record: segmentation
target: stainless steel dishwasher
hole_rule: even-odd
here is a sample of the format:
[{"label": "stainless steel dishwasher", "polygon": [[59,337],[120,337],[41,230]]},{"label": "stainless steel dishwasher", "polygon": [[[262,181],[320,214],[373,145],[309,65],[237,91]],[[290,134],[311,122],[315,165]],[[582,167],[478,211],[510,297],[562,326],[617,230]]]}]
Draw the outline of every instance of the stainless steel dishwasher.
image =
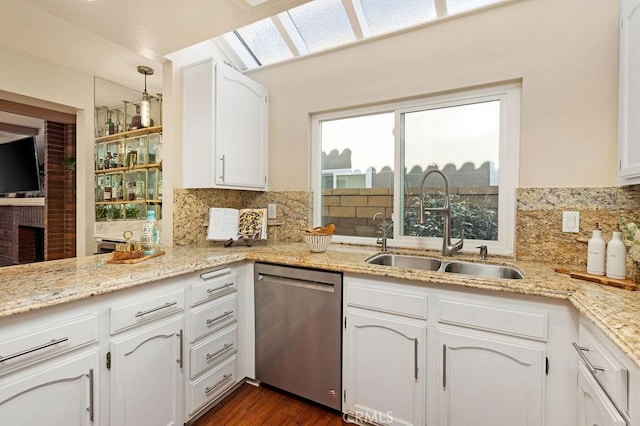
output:
[{"label": "stainless steel dishwasher", "polygon": [[341,410],[341,369],[342,273],[337,273],[269,264],[255,263],[255,294],[256,380],[337,410]]}]

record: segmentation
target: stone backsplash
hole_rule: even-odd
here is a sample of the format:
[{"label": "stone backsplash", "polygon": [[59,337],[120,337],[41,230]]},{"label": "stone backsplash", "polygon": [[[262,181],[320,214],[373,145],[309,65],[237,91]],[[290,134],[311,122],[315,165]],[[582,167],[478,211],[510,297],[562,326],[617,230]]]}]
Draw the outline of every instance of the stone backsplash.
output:
[{"label": "stone backsplash", "polygon": [[273,225],[268,226],[268,240],[273,241],[301,241],[300,228],[307,228],[312,221],[312,197],[311,192],[303,191],[276,191],[266,192],[214,189],[174,189],[174,246],[194,246],[199,247],[218,246],[224,243],[217,241],[207,241],[206,236],[210,207],[243,208],[266,208],[269,203],[275,203],[277,207],[277,216],[275,220],[269,220]]},{"label": "stone backsplash", "polygon": [[[586,267],[587,243],[593,231],[598,223],[606,242],[611,239],[612,231],[617,229],[619,224],[640,220],[640,186],[627,187],[575,188],[521,188],[516,190],[517,205],[516,224],[515,255],[518,260],[529,260],[549,262],[561,265],[571,265],[579,267]],[[579,233],[562,233],[562,211],[578,211],[580,214]]]},{"label": "stone backsplash", "polygon": [[[519,260],[532,260],[586,268],[587,242],[598,223],[606,242],[610,239],[613,232],[621,222],[640,221],[640,186],[626,187],[570,188],[521,188],[516,190],[517,203],[516,224],[515,257]],[[277,204],[277,226],[268,226],[269,240],[301,241],[299,229],[312,224],[312,193],[307,191],[280,191],[264,192],[212,189],[175,189],[174,194],[174,245],[203,247],[223,244],[206,240],[209,207],[252,208],[266,208],[269,203]],[[580,233],[562,233],[562,211],[580,211]]]}]

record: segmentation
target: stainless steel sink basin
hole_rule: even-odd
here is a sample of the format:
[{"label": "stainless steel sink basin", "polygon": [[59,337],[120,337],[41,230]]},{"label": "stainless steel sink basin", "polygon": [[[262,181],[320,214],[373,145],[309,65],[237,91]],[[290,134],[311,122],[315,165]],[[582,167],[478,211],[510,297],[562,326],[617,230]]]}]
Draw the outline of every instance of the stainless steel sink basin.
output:
[{"label": "stainless steel sink basin", "polygon": [[523,279],[524,275],[517,269],[507,266],[496,265],[459,261],[452,261],[442,260],[435,258],[411,255],[404,255],[389,253],[380,253],[366,260],[369,264],[434,271],[438,271],[446,273],[453,273],[492,278],[515,279]]},{"label": "stainless steel sink basin", "polygon": [[467,262],[448,262],[444,268],[444,272],[455,273],[477,276],[498,278],[515,279],[522,279],[525,277],[521,272],[514,268],[506,266],[482,264]]},{"label": "stainless steel sink basin", "polygon": [[377,265],[392,266],[404,268],[410,268],[432,271],[436,271],[441,268],[442,263],[439,259],[420,256],[402,255],[386,253],[381,253],[367,260],[368,263]]}]

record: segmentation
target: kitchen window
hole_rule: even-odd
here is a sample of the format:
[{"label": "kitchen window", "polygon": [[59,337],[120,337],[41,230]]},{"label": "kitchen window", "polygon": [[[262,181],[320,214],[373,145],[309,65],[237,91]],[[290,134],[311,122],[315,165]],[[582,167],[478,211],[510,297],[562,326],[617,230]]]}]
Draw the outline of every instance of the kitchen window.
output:
[{"label": "kitchen window", "polygon": [[314,149],[313,176],[315,224],[336,223],[335,241],[357,243],[371,243],[381,222],[379,212],[386,218],[393,218],[393,239],[389,243],[395,246],[439,249],[442,243],[443,217],[440,213],[426,214],[424,220],[420,221],[419,206],[422,197],[424,207],[442,207],[444,197],[444,181],[435,173],[424,180],[425,173],[434,169],[442,171],[448,179],[452,221],[451,238],[456,241],[464,234],[465,246],[463,250],[474,251],[479,244],[487,245],[491,253],[512,254],[514,245],[515,197],[518,175],[520,96],[519,83],[425,97],[420,99],[312,116],[312,141]]}]

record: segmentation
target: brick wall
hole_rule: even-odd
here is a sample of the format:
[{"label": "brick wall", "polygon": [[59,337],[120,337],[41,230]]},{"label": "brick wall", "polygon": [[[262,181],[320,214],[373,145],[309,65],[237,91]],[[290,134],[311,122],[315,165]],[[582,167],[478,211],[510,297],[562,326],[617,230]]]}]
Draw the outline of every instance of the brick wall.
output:
[{"label": "brick wall", "polygon": [[[32,228],[33,234],[33,242],[31,236],[23,232],[23,242],[20,236],[20,229],[25,227],[34,228],[44,228],[44,209],[40,206],[0,206],[0,266],[14,265],[22,262],[26,256],[32,256],[35,248],[35,232]],[[27,255],[27,249],[31,251]]]},{"label": "brick wall", "polygon": [[76,229],[75,173],[71,173],[64,165],[64,160],[70,156],[75,156],[75,125],[65,124],[47,121],[45,125],[45,136],[46,140],[45,153],[45,260],[53,260],[76,256],[76,247],[75,243]]}]

